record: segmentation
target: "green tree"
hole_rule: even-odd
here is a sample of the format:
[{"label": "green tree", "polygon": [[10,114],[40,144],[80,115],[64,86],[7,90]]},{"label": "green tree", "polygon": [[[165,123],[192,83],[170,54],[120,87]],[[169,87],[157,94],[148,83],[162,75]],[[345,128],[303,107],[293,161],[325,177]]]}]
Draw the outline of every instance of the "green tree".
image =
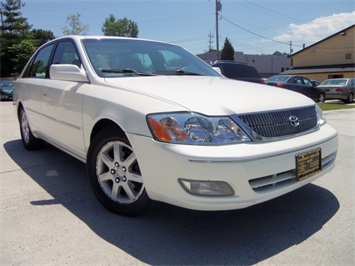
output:
[{"label": "green tree", "polygon": [[15,67],[21,59],[17,53],[18,52],[15,48],[15,45],[19,45],[23,41],[31,38],[30,30],[32,26],[28,23],[26,18],[22,17],[21,8],[26,5],[20,1],[22,0],[6,0],[5,2],[1,2],[1,10],[2,18],[1,33],[0,46],[1,68],[1,77],[7,77],[11,76],[18,74],[19,69]]},{"label": "green tree", "polygon": [[63,28],[63,34],[66,35],[86,35],[89,29],[89,26],[81,24],[80,17],[81,15],[78,13],[74,14],[72,14],[67,16],[66,24],[68,24]]},{"label": "green tree", "polygon": [[16,55],[12,60],[13,66],[12,73],[15,75],[19,74],[22,70],[33,53],[38,47],[37,43],[39,43],[34,40],[30,39],[25,39],[20,42],[20,43],[12,45],[9,49],[9,50],[12,54]]},{"label": "green tree", "polygon": [[39,29],[33,29],[31,32],[33,39],[37,40],[38,41],[38,45],[41,45],[45,43],[50,40],[54,39],[55,37],[52,31]]},{"label": "green tree", "polygon": [[233,60],[234,62],[234,49],[231,43],[228,38],[226,38],[224,44],[224,46],[221,53],[221,60]]},{"label": "green tree", "polygon": [[134,37],[138,37],[138,25],[134,21],[130,20],[125,17],[122,19],[115,20],[117,19],[113,16],[115,15],[110,14],[110,17],[106,19],[102,27],[102,32],[107,36],[113,36]]}]

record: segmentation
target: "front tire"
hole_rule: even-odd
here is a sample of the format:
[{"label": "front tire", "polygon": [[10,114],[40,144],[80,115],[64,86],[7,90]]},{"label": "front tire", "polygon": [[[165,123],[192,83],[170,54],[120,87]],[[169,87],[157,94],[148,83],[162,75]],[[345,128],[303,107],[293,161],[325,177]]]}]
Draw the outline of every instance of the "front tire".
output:
[{"label": "front tire", "polygon": [[91,186],[98,200],[109,210],[115,213],[127,216],[136,216],[141,214],[149,208],[152,202],[149,198],[145,190],[144,183],[137,160],[133,150],[128,141],[117,128],[109,127],[98,133],[93,140],[88,151],[87,160],[87,172]]},{"label": "front tire", "polygon": [[19,112],[19,119],[21,138],[24,147],[28,150],[34,150],[39,149],[43,147],[44,141],[35,137],[32,133],[27,116],[25,111],[22,107]]}]

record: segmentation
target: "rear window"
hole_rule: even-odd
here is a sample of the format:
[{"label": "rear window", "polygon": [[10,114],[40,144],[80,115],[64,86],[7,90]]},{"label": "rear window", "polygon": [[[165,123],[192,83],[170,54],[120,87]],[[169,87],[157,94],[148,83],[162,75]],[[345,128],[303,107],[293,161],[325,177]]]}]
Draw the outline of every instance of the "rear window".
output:
[{"label": "rear window", "polygon": [[285,82],[289,77],[290,76],[274,76],[267,79],[267,81],[281,82]]},{"label": "rear window", "polygon": [[246,65],[226,64],[221,65],[217,64],[218,67],[222,68],[222,73],[227,77],[236,79],[239,78],[260,78],[260,76],[256,69],[252,67]]},{"label": "rear window", "polygon": [[327,80],[322,83],[322,85],[338,85],[338,86],[342,85],[346,85],[347,81],[346,79],[330,79],[332,80]]}]

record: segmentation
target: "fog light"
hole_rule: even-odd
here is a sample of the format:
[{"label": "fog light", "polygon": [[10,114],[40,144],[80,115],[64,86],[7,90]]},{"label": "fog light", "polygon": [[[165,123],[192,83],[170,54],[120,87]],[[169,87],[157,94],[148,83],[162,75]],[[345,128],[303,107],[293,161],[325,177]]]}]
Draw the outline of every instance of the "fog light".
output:
[{"label": "fog light", "polygon": [[222,181],[205,181],[195,180],[179,179],[179,182],[184,189],[189,193],[194,195],[203,196],[229,196],[234,195],[234,191],[231,186],[227,183]]}]

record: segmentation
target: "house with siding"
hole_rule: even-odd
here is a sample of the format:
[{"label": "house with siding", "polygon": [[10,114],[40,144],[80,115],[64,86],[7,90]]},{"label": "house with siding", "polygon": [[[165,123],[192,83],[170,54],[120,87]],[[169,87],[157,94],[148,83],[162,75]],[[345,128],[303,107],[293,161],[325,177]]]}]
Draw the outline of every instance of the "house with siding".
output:
[{"label": "house with siding", "polygon": [[317,80],[321,82],[330,78],[355,78],[355,24],[354,24],[318,42],[291,55],[290,54],[292,66],[289,70],[284,71],[282,74],[289,74],[306,76],[310,79]]}]

